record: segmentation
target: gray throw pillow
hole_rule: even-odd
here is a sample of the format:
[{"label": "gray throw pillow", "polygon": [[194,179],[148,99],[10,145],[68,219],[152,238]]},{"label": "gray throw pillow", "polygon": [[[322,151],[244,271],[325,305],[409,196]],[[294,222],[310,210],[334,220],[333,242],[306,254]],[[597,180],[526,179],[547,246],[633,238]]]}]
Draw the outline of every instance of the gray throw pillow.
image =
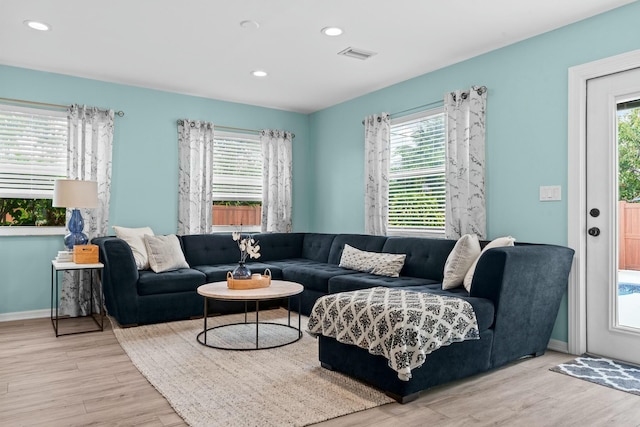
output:
[{"label": "gray throw pillow", "polygon": [[190,268],[181,249],[177,236],[172,234],[165,236],[153,236],[145,235],[144,240],[149,260],[149,264],[152,270],[157,273],[185,268]]}]

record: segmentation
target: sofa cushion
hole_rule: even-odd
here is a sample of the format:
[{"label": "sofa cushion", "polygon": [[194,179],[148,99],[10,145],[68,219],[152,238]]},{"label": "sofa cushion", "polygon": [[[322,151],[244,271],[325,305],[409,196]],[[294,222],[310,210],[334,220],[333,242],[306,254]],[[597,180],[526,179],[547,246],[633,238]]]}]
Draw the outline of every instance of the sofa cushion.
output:
[{"label": "sofa cushion", "polygon": [[[206,276],[207,283],[225,281],[227,277],[227,273],[233,271],[238,265],[238,263],[228,263],[230,264],[209,265],[193,266],[193,268],[204,273]],[[267,268],[271,271],[272,278],[277,279],[282,279],[282,271],[280,267],[270,264],[258,262],[250,262],[245,265],[250,269],[252,273],[258,273],[263,274]]]},{"label": "sofa cushion", "polygon": [[205,274],[194,269],[185,268],[177,270],[160,273],[156,273],[150,270],[144,270],[139,272],[139,278],[137,286],[138,295],[149,295],[174,293],[188,291],[195,291],[199,285],[206,284],[206,278]]},{"label": "sofa cushion", "polygon": [[495,313],[495,305],[491,300],[477,297],[471,297],[462,286],[451,290],[442,290],[440,284],[430,284],[430,285],[406,287],[404,289],[412,291],[426,292],[443,296],[447,296],[458,297],[467,301],[472,305],[477,319],[479,331],[481,332],[493,326]]},{"label": "sofa cushion", "polygon": [[392,277],[399,277],[399,274],[403,267],[406,256],[405,254],[394,254],[375,252],[363,251],[345,244],[340,261],[339,266],[345,268],[352,269],[377,275]]},{"label": "sofa cushion", "polygon": [[260,261],[265,262],[267,261],[300,258],[302,253],[302,244],[304,237],[304,233],[260,233],[254,235],[254,239],[260,247]]},{"label": "sofa cushion", "polygon": [[[313,265],[317,262],[304,258],[292,258],[294,259],[278,260],[270,261],[269,264],[281,268],[279,269],[284,269],[285,267],[297,265]],[[325,264],[324,262],[319,264]]]},{"label": "sofa cushion", "polygon": [[347,244],[354,248],[371,252],[382,252],[383,246],[387,239],[387,237],[383,236],[361,235],[357,234],[339,234],[334,239],[332,243],[327,263],[339,265],[344,247]]},{"label": "sofa cushion", "polygon": [[324,293],[328,293],[328,282],[330,278],[340,275],[356,274],[356,271],[341,268],[335,265],[310,261],[306,263],[296,262],[290,265],[281,265],[283,278],[284,280],[296,282],[302,284],[307,289]]},{"label": "sofa cushion", "polygon": [[336,276],[330,279],[328,289],[329,293],[343,292],[370,288],[378,286],[389,287],[397,287],[420,286],[438,283],[433,280],[403,276],[395,278],[375,275],[367,273],[354,273],[356,274]]},{"label": "sofa cushion", "polygon": [[210,234],[188,235],[181,236],[182,245],[185,257],[190,266],[215,265],[219,264],[236,263],[240,260],[240,252],[237,242],[233,241],[230,232],[223,234]]},{"label": "sofa cushion", "polygon": [[331,250],[332,243],[336,235],[332,234],[324,234],[308,233],[304,235],[301,256],[303,258],[322,263],[327,263],[330,250]]},{"label": "sofa cushion", "polygon": [[449,254],[457,241],[452,240],[429,238],[403,237],[388,237],[383,247],[383,252],[393,253],[406,254],[406,258],[404,266],[401,272],[401,276],[406,276],[430,279],[441,283],[443,278],[444,265]]}]

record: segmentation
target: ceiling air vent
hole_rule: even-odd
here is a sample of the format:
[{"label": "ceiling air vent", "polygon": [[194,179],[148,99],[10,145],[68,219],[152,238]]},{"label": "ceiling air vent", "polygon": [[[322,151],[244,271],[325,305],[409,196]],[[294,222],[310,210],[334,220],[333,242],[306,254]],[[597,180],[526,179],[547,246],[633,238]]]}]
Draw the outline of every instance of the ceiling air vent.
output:
[{"label": "ceiling air vent", "polygon": [[364,51],[364,50],[349,47],[338,53],[338,55],[340,55],[357,59],[364,60],[365,60],[376,54],[375,52]]}]

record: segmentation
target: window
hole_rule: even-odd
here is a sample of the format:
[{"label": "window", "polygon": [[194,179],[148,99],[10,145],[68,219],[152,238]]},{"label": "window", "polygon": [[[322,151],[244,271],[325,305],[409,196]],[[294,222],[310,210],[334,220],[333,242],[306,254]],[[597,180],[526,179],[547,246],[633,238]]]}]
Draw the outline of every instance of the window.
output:
[{"label": "window", "polygon": [[426,235],[443,236],[445,224],[445,134],[444,115],[441,108],[393,120],[391,124],[390,150],[389,198],[388,235]]},{"label": "window", "polygon": [[261,223],[262,189],[263,174],[262,165],[262,151],[259,136],[255,135],[216,131],[214,135],[213,196],[213,226],[215,231],[227,230],[231,227],[235,229],[241,224],[244,231],[259,231]]},{"label": "window", "polygon": [[[65,208],[51,208],[55,178],[66,178],[67,134],[67,120],[65,112],[51,111],[4,105],[0,105],[0,227],[0,233],[5,234],[58,234],[64,231],[58,228],[65,226]],[[37,227],[40,232],[32,228]]]}]

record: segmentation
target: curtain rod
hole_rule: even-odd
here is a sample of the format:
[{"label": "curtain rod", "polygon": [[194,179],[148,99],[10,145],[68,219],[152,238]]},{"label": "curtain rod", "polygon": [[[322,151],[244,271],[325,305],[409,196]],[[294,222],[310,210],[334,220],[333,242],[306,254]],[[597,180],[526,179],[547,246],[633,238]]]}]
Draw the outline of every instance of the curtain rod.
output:
[{"label": "curtain rod", "polygon": [[[50,107],[54,108],[65,109],[65,110],[69,108],[69,106],[65,105],[39,102],[22,100],[17,99],[7,98],[0,97],[0,101],[7,101],[13,103],[17,103],[38,106]],[[122,111],[114,112],[114,116],[123,117],[125,113]]]},{"label": "curtain rod", "polygon": [[[445,102],[441,100],[437,101],[435,101],[428,103],[412,107],[407,109],[392,113],[389,114],[390,118],[392,116],[396,116],[400,114],[405,113],[412,111],[421,109],[425,109],[432,106],[441,105]],[[366,120],[362,120],[362,125],[364,125],[365,121]]]},{"label": "curtain rod", "polygon": [[260,130],[251,129],[234,127],[225,126],[217,125],[214,124],[214,129],[220,129],[225,130],[238,131],[250,133],[256,133],[256,134],[260,133]]},{"label": "curtain rod", "polygon": [[[409,108],[398,112],[391,113],[388,115],[392,116],[424,108],[441,104],[445,104],[443,100],[438,100],[440,101],[435,101],[425,104]],[[474,90],[480,95],[487,91],[486,86],[473,86],[470,90]],[[362,120],[363,126],[366,120]],[[456,92],[451,92],[452,95]]]},{"label": "curtain rod", "polygon": [[[227,126],[217,125],[214,124],[214,129],[218,129],[234,131],[239,131],[249,133],[254,133],[258,134],[262,131],[260,130],[244,128],[232,127]],[[292,139],[295,138],[295,134],[291,132]],[[178,120],[178,124],[180,124],[181,120]]]},{"label": "curtain rod", "polygon": [[[251,129],[243,128],[231,127],[227,126],[215,125],[214,123],[214,129],[230,130],[235,131],[239,131],[258,134],[262,131],[260,130]],[[295,139],[295,134],[291,133],[292,140],[294,137]]]},{"label": "curtain rod", "polygon": [[435,106],[441,104],[445,103],[444,102],[443,100],[438,100],[440,101],[435,101],[425,104],[409,108],[398,112],[390,113],[391,116],[396,116],[396,115],[416,110],[428,107]]}]

